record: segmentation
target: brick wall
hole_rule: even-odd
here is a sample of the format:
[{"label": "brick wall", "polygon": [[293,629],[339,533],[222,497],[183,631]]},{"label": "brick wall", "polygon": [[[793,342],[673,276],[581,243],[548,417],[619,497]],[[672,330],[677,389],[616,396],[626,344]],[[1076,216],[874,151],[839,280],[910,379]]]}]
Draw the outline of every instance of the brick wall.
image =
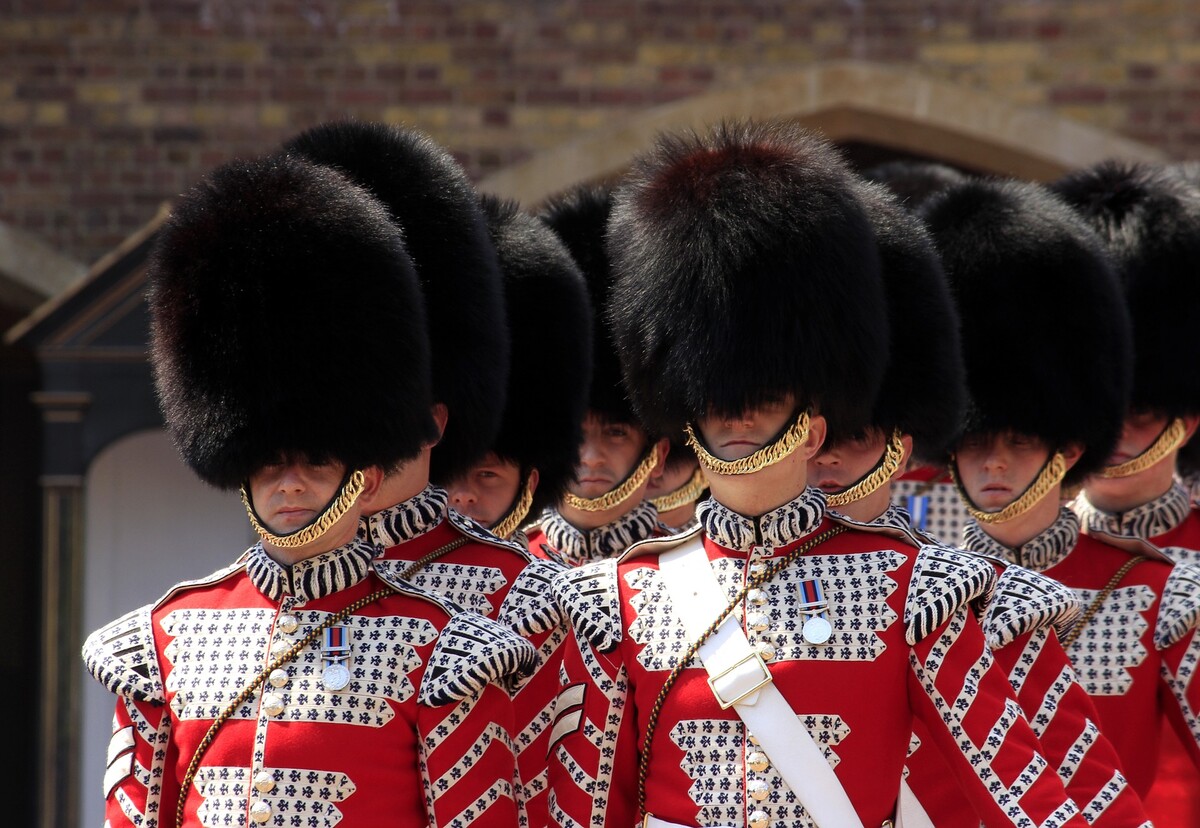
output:
[{"label": "brick wall", "polygon": [[338,117],[404,122],[424,129],[455,152],[476,178],[643,108],[818,61],[852,59],[894,64],[1004,97],[1019,105],[1048,106],[1063,115],[1158,146],[1176,157],[1200,157],[1200,6],[1178,0],[838,0],[726,0],[695,2],[612,0],[436,0],[0,0],[0,219],[37,234],[68,255],[91,262],[151,218],[157,204],[181,191],[208,169],[236,155],[259,154],[305,126]]}]

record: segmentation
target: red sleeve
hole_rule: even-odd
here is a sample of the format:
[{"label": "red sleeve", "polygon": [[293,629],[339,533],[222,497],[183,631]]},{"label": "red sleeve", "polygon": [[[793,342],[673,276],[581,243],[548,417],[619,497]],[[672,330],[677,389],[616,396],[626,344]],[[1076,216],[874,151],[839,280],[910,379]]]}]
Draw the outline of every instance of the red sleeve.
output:
[{"label": "red sleeve", "polygon": [[142,826],[155,819],[161,825],[174,825],[179,791],[178,782],[169,770],[176,766],[176,750],[171,738],[171,720],[167,706],[134,701],[119,696],[113,722],[113,734],[108,747],[103,787],[105,799],[106,822],[112,826]]}]

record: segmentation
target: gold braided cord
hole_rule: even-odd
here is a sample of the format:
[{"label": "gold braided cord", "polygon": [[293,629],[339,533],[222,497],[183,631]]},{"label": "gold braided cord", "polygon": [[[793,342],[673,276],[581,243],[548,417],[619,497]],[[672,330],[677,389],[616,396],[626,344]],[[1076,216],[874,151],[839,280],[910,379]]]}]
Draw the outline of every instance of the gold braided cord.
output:
[{"label": "gold braided cord", "polygon": [[222,711],[210,726],[193,754],[183,779],[177,802],[175,824],[176,828],[181,828],[183,824],[186,798],[195,778],[201,759],[214,740],[219,729],[262,684],[272,672],[294,658],[320,635],[323,630],[340,622],[367,605],[396,591],[389,587],[374,592],[349,605],[338,612],[329,616],[286,651],[265,667]]},{"label": "gold braided cord", "polygon": [[589,512],[603,512],[617,507],[626,501],[648,480],[658,461],[657,449],[652,445],[640,463],[622,483],[608,492],[595,498],[587,498],[568,492],[564,495],[563,503],[578,510]]},{"label": "gold braided cord", "polygon": [[828,540],[846,531],[846,527],[836,525],[805,542],[770,564],[760,573],[747,575],[747,582],[700,637],[689,646],[672,668],[649,711],[643,746],[639,759],[637,801],[640,814],[646,815],[646,786],[652,741],[666,697],[682,673],[688,666],[701,646],[712,636],[725,620],[741,603],[750,590],[758,587],[765,583],[790,562]]},{"label": "gold braided cord", "polygon": [[1142,472],[1158,463],[1183,443],[1187,428],[1182,418],[1175,418],[1160,434],[1151,446],[1137,456],[1121,464],[1103,467],[1099,473],[1101,478],[1110,479],[1128,477]]},{"label": "gold braided cord", "polygon": [[791,454],[809,438],[810,413],[803,410],[796,420],[779,438],[748,456],[734,461],[723,460],[711,454],[699,439],[690,423],[685,425],[687,444],[694,450],[701,465],[705,470],[724,475],[738,475],[755,473],[779,462]]},{"label": "gold braided cord", "polygon": [[269,530],[259,521],[244,485],[241,489],[241,497],[253,528],[264,541],[279,549],[292,549],[304,546],[316,541],[345,516],[365,488],[365,478],[361,470],[354,472],[341,488],[340,492],[321,515],[308,525],[286,535],[276,535]]},{"label": "gold braided cord", "polygon": [[708,484],[702,469],[698,467],[688,481],[677,489],[650,500],[660,514],[665,513],[697,500]]},{"label": "gold braided cord", "polygon": [[1126,561],[1116,572],[1101,591],[1094,598],[1071,630],[1062,638],[1060,642],[1064,650],[1068,650],[1074,643],[1087,625],[1099,610],[1102,604],[1117,587],[1126,574],[1135,566],[1147,558],[1137,555]]},{"label": "gold braided cord", "polygon": [[409,565],[400,575],[401,579],[408,580],[436,559],[447,553],[459,548],[469,542],[469,537],[465,536],[456,539],[423,556]]},{"label": "gold braided cord", "polygon": [[900,432],[897,428],[893,433],[878,464],[873,471],[863,477],[856,483],[842,491],[827,495],[826,504],[830,509],[847,505],[863,499],[872,494],[892,478],[899,467],[904,455],[904,449]]},{"label": "gold braided cord", "polygon": [[998,512],[983,512],[970,499],[958,476],[956,459],[952,459],[949,468],[954,484],[970,515],[981,524],[990,525],[1009,521],[1025,513],[1044,498],[1061,482],[1067,471],[1065,459],[1060,452],[1055,452],[1046,462],[1033,482],[1018,498]]},{"label": "gold braided cord", "polygon": [[521,525],[527,516],[533,502],[533,493],[529,484],[530,479],[527,474],[523,482],[515,504],[505,517],[501,518],[490,530],[493,534],[502,539],[508,539]]}]

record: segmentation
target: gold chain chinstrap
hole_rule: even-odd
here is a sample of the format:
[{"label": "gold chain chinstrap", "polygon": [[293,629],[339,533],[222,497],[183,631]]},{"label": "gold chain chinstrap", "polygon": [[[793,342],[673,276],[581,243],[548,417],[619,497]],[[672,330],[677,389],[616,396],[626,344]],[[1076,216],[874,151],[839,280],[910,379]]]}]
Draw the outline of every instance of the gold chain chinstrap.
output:
[{"label": "gold chain chinstrap", "polygon": [[530,476],[526,475],[515,503],[510,511],[489,530],[500,539],[508,539],[520,527],[527,516],[531,507],[533,499],[533,492],[530,486]]},{"label": "gold chain chinstrap", "polygon": [[658,461],[658,453],[656,447],[652,445],[639,464],[621,484],[608,492],[596,498],[587,498],[568,492],[563,497],[563,504],[579,510],[589,512],[602,512],[615,508],[625,502],[648,480]]},{"label": "gold chain chinstrap", "polygon": [[1157,464],[1183,443],[1188,428],[1182,418],[1175,418],[1146,450],[1137,456],[1121,464],[1103,467],[1099,474],[1101,478],[1110,479],[1128,477],[1139,473]]},{"label": "gold chain chinstrap", "polygon": [[904,450],[901,432],[897,429],[893,433],[879,462],[873,470],[853,485],[842,491],[827,495],[826,504],[828,508],[836,508],[850,504],[868,497],[891,479],[899,467],[904,455]]},{"label": "gold chain chinstrap", "polygon": [[730,603],[716,618],[700,637],[689,646],[672,668],[649,711],[643,746],[640,754],[637,778],[637,798],[639,813],[646,815],[646,783],[649,769],[652,740],[657,727],[661,712],[670,691],[682,673],[690,664],[699,649],[716,631],[733,611],[739,607],[749,591],[765,583],[792,561],[821,544],[846,531],[845,527],[839,525],[831,528],[808,540],[770,564],[761,573],[747,575],[746,583]]},{"label": "gold chain chinstrap", "polygon": [[949,467],[953,482],[971,517],[981,524],[990,525],[1010,521],[1025,513],[1044,498],[1061,482],[1067,471],[1065,459],[1061,452],[1055,452],[1046,462],[1033,482],[1016,500],[997,512],[984,512],[973,503],[962,484],[958,474],[956,458],[952,458]]},{"label": "gold chain chinstrap", "polygon": [[241,498],[253,528],[262,540],[279,549],[293,549],[307,545],[317,540],[322,536],[346,514],[365,488],[365,479],[362,471],[356,470],[341,488],[340,492],[321,515],[308,525],[286,535],[276,535],[262,525],[258,518],[245,486],[241,486]]},{"label": "gold chain chinstrap", "polygon": [[755,473],[785,459],[807,440],[809,435],[810,415],[808,411],[803,411],[792,425],[777,439],[746,457],[731,461],[723,460],[711,454],[698,437],[691,423],[686,424],[684,428],[688,445],[693,449],[702,467],[707,470],[721,475],[738,475]]},{"label": "gold chain chinstrap", "polygon": [[701,468],[698,467],[688,481],[677,489],[650,500],[660,514],[670,511],[697,500],[708,484]]}]

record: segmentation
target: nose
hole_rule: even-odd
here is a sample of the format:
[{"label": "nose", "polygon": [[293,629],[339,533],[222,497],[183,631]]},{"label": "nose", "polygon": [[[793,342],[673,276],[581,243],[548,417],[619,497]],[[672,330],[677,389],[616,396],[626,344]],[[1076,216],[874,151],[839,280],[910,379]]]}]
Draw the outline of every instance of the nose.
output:
[{"label": "nose", "polygon": [[293,493],[302,491],[307,488],[307,483],[304,475],[298,466],[292,465],[288,465],[281,472],[278,486],[280,491],[285,492]]},{"label": "nose", "polygon": [[1002,470],[1006,469],[1009,457],[1007,452],[997,444],[1000,441],[996,441],[993,445],[989,447],[984,459],[984,468],[990,470]]},{"label": "nose", "polygon": [[476,500],[475,492],[469,487],[464,485],[455,485],[448,488],[448,496],[452,505],[461,512],[461,507],[473,505]]},{"label": "nose", "polygon": [[819,468],[832,468],[840,465],[840,459],[835,451],[824,451],[812,458],[813,459],[809,461]]},{"label": "nose", "polygon": [[603,461],[603,455],[601,451],[594,441],[586,438],[580,446],[579,463],[580,468],[591,468],[601,465]]}]

